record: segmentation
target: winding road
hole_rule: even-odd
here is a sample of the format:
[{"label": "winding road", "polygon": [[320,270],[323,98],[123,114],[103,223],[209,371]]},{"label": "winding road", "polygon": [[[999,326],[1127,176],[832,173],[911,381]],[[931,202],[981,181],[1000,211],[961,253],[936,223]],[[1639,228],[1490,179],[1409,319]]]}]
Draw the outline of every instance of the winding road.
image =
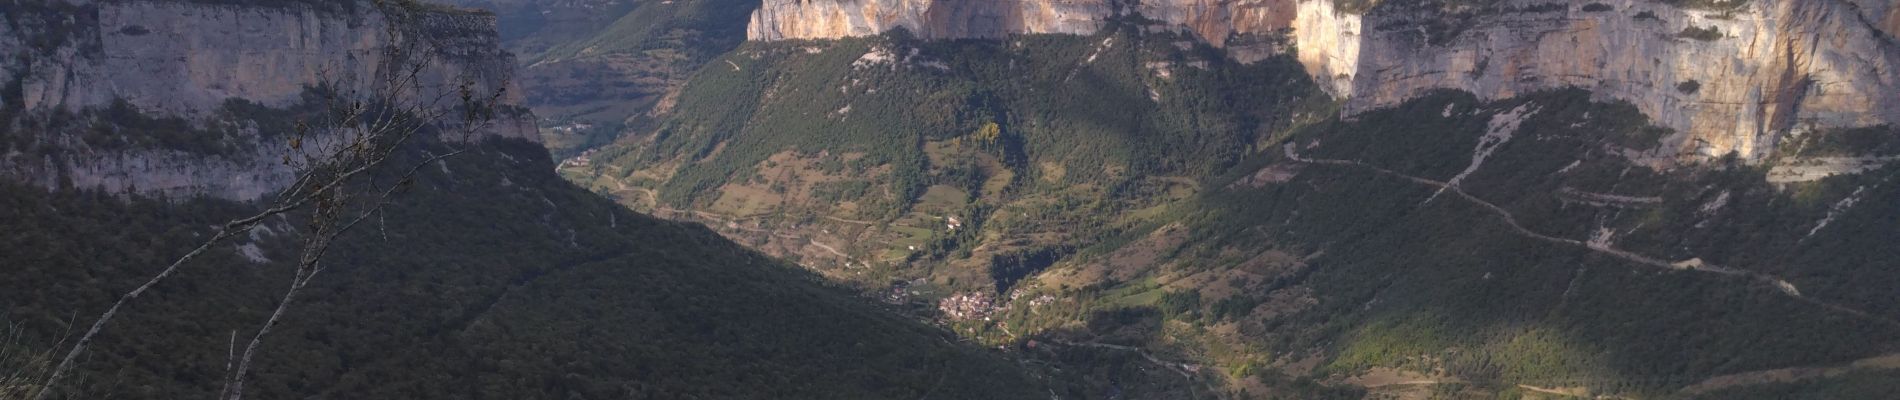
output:
[{"label": "winding road", "polygon": [[1072,347],[1089,347],[1134,352],[1149,362],[1176,373],[1191,382],[1201,382],[1206,390],[1218,399],[1226,399],[1225,393],[1215,386],[1211,380],[1205,379],[1197,379],[1194,373],[1187,370],[1186,363],[1173,362],[1159,358],[1138,347],[1095,342],[1073,342],[1064,340],[1049,338],[1054,343]]},{"label": "winding road", "polygon": [[1522,225],[1512,213],[1497,205],[1470,194],[1454,184],[1406,174],[1353,160],[1323,159],[1309,159],[1298,154],[1294,143],[1287,143],[1282,147],[1289,160],[1306,164],[1356,167],[1438,188],[1443,192],[1450,192],[1497,215],[1516,233],[1523,236],[1557,244],[1580,247],[1605,255],[1643,265],[1670,270],[1683,270],[1743,277],[1769,285],[1788,297],[1832,311],[1899,328],[1900,321],[1840,305],[1825,302],[1804,296],[1796,286],[1785,280],[1768,274],[1722,267],[1695,261],[1672,263],[1660,259],[1613,248],[1607,244],[1591,243],[1553,236],[1534,231]]}]

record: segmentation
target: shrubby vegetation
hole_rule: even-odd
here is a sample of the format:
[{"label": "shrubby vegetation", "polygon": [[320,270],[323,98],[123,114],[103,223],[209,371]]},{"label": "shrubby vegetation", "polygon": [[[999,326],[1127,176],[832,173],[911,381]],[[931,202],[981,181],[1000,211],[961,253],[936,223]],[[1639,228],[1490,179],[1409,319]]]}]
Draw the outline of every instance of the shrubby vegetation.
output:
[{"label": "shrubby vegetation", "polygon": [[[47,155],[79,148],[94,151],[174,151],[197,155],[233,158],[249,157],[257,146],[278,141],[296,131],[297,120],[316,117],[325,111],[324,88],[307,88],[302,95],[303,101],[285,108],[270,107],[241,99],[230,99],[203,119],[193,120],[172,116],[156,116],[121,99],[102,107],[74,111],[62,108],[30,113],[21,109],[20,83],[16,81],[0,89],[0,94],[5,96],[5,106],[0,108],[0,149]],[[501,112],[520,112],[504,108]]]},{"label": "shrubby vegetation", "polygon": [[1774,383],[1755,386],[1746,386],[1707,393],[1694,397],[1698,399],[1717,400],[1814,400],[1841,399],[1873,399],[1889,397],[1900,392],[1900,370],[1883,370],[1847,372],[1841,375],[1803,379],[1787,383]]},{"label": "shrubby vegetation", "polygon": [[[353,13],[366,3],[353,0],[340,1],[332,0],[261,0],[257,1],[239,0],[159,0],[180,3],[229,6],[254,6],[296,8],[307,8],[321,11],[334,12]],[[416,3],[411,0],[397,0],[407,3]]]},{"label": "shrubby vegetation", "polygon": [[[1257,191],[1216,193],[1194,208],[1207,214],[1194,216],[1209,247],[1256,238],[1249,231],[1273,231],[1273,243],[1294,243],[1323,255],[1312,260],[1316,272],[1297,283],[1321,294],[1318,307],[1264,322],[1268,347],[1280,352],[1324,346],[1334,352],[1325,371],[1344,373],[1374,366],[1445,370],[1475,382],[1583,385],[1610,392],[1664,391],[1720,373],[1838,362],[1897,349],[1896,327],[1808,305],[1746,280],[1703,273],[1665,271],[1517,235],[1491,212],[1447,194],[1432,200],[1433,188],[1358,168],[1307,167],[1294,181]],[[1808,295],[1886,316],[1900,312],[1867,291],[1894,283],[1876,260],[1889,251],[1871,241],[1900,239],[1900,233],[1878,224],[1855,223],[1838,231],[1870,236],[1865,242],[1827,234],[1800,240],[1832,201],[1799,207],[1801,192],[1818,189],[1817,198],[1843,198],[1856,186],[1881,187],[1895,175],[1890,170],[1779,193],[1765,186],[1759,169],[1731,167],[1724,172],[1685,172],[1669,176],[1632,169],[1611,150],[1648,133],[1641,115],[1624,105],[1593,104],[1585,93],[1572,90],[1485,104],[1462,94],[1441,94],[1361,116],[1355,122],[1315,127],[1295,139],[1324,143],[1303,152],[1306,157],[1359,160],[1395,171],[1443,181],[1461,171],[1491,115],[1526,104],[1540,110],[1463,185],[1472,194],[1505,207],[1530,229],[1561,237],[1588,239],[1593,226],[1619,227],[1619,247],[1676,261],[1696,257],[1715,264],[1785,274]],[[1565,187],[1635,195],[1660,195],[1666,203],[1654,210],[1624,210],[1565,203],[1554,194]],[[1731,202],[1713,215],[1699,209],[1719,192],[1733,192]],[[1888,215],[1890,206],[1855,207],[1856,216]],[[1857,277],[1855,285],[1825,277]]]},{"label": "shrubby vegetation", "polygon": [[1356,14],[1362,14],[1370,12],[1379,7],[1433,8],[1443,10],[1481,8],[1494,6],[1502,0],[1333,0],[1333,4],[1338,10]]},{"label": "shrubby vegetation", "polygon": [[1676,88],[1680,93],[1687,94],[1694,94],[1700,91],[1701,85],[1699,81],[1691,79],[1693,80],[1684,81],[1678,84]]},{"label": "shrubby vegetation", "polygon": [[[898,316],[802,271],[744,250],[701,228],[658,220],[625,211],[550,174],[551,162],[539,147],[526,142],[495,142],[425,172],[415,192],[401,198],[374,227],[346,237],[325,261],[330,266],[261,353],[251,384],[257,397],[434,398],[622,397],[645,398],[882,398],[936,396],[967,398],[1040,398],[1048,393],[1014,364],[980,351],[949,344],[946,333]],[[247,206],[210,200],[168,201],[69,188],[52,192],[10,183],[0,187],[0,265],[10,265],[0,282],[0,308],[27,333],[25,343],[50,347],[67,334],[71,314],[91,312],[192,242],[205,228]],[[260,320],[294,250],[298,227],[271,224],[268,231],[239,245],[255,245],[267,261],[251,262],[234,246],[222,247],[142,299],[98,343],[77,372],[92,396],[151,398],[203,398],[216,391],[229,332]]]},{"label": "shrubby vegetation", "polygon": [[735,0],[705,0],[686,2],[640,4],[593,37],[557,46],[536,57],[530,57],[531,61],[569,58],[592,54],[607,54],[621,52],[668,52],[681,59],[680,67],[691,69],[738,46],[745,38],[745,22],[757,5],[756,1],[751,2]]},{"label": "shrubby vegetation", "polygon": [[744,40],[749,13],[759,6],[759,1],[709,0],[701,1],[643,1],[602,4],[600,9],[585,9],[603,15],[586,21],[599,26],[570,26],[574,21],[563,21],[561,26],[551,26],[537,7],[568,8],[560,13],[580,10],[570,5],[540,5],[501,14],[504,38],[528,66],[522,84],[530,88],[526,99],[542,113],[544,128],[587,126],[546,136],[546,144],[560,159],[575,156],[582,151],[607,145],[626,133],[650,131],[657,122],[650,114],[694,72],[713,59],[738,47]]},{"label": "shrubby vegetation", "polygon": [[[1564,1],[1517,3],[1499,0],[1334,0],[1334,5],[1339,11],[1356,14],[1380,13],[1404,18],[1383,18],[1383,23],[1369,29],[1406,36],[1416,36],[1416,40],[1434,46],[1449,44],[1486,18],[1509,14],[1566,12],[1571,9],[1569,3]],[[1590,12],[1609,11],[1608,5],[1593,3],[1582,7],[1583,11]]]},{"label": "shrubby vegetation", "polygon": [[1679,33],[1678,37],[1703,41],[1713,41],[1725,38],[1725,35],[1716,27],[1705,27],[1689,26]]},{"label": "shrubby vegetation", "polygon": [[[790,153],[814,159],[859,152],[868,168],[822,167],[827,172],[889,167],[891,174],[818,185],[814,196],[827,203],[859,199],[858,216],[884,223],[901,220],[948,188],[969,202],[934,205],[969,222],[955,233],[931,226],[921,249],[876,277],[928,278],[933,289],[1023,294],[992,320],[958,321],[954,327],[989,343],[1012,345],[1049,336],[1144,347],[1166,359],[1206,361],[1231,378],[1252,379],[1311,398],[1359,395],[1318,382],[1380,366],[1452,374],[1470,383],[1443,391],[1512,394],[1516,384],[1583,386],[1610,393],[1661,394],[1717,374],[1834,362],[1900,349],[1895,327],[1815,307],[1748,279],[1636,264],[1578,246],[1525,237],[1487,208],[1411,180],[1353,167],[1306,165],[1288,169],[1287,181],[1232,185],[1270,166],[1289,166],[1278,145],[1293,142],[1306,157],[1352,160],[1440,182],[1462,173],[1495,116],[1520,107],[1535,111],[1515,136],[1461,183],[1464,191],[1508,210],[1525,229],[1582,242],[1609,228],[1615,247],[1671,262],[1691,260],[1785,277],[1812,299],[1889,316],[1900,312],[1879,293],[1900,283],[1880,262],[1895,257],[1881,243],[1900,239],[1900,230],[1871,222],[1900,213],[1890,205],[1857,206],[1811,238],[1804,236],[1842,199],[1864,186],[1867,198],[1892,198],[1894,170],[1779,187],[1763,183],[1764,167],[1729,159],[1673,170],[1655,170],[1632,163],[1626,155],[1659,149],[1671,131],[1652,126],[1631,104],[1591,102],[1585,92],[1565,89],[1492,102],[1449,91],[1343,121],[1291,60],[1280,58],[1245,66],[1209,60],[1207,47],[1175,46],[1168,34],[1141,34],[1121,24],[1093,37],[1028,36],[996,41],[918,41],[903,34],[828,42],[752,43],[707,64],[686,88],[673,117],[647,135],[597,153],[594,173],[657,190],[664,207],[708,209],[727,186],[754,179],[774,155]],[[1267,275],[1186,283],[1185,275],[1226,272],[1265,248],[1285,252],[1299,264]],[[1185,227],[1183,245],[1152,250],[1160,262],[1089,276],[1169,226]],[[1819,154],[1866,146],[1888,136],[1876,130],[1797,137]],[[1289,376],[1266,366],[1316,355],[1324,358],[1312,376]],[[1645,199],[1634,206],[1591,205],[1564,194],[1581,191]],[[984,187],[1006,172],[1013,178],[999,190]],[[1456,25],[1433,29],[1433,37],[1455,37]]]},{"label": "shrubby vegetation", "polygon": [[93,29],[97,27],[97,5],[74,2],[56,1],[8,1],[6,10],[0,10],[0,16],[8,26],[9,34],[18,36],[19,41],[34,52],[18,54],[22,56],[40,55],[49,56],[60,47],[71,45],[85,46],[83,50],[97,50],[98,41],[78,40],[90,35],[98,34]]},{"label": "shrubby vegetation", "polygon": [[[1887,204],[1856,206],[1810,238],[1804,237],[1837,201],[1864,187],[1863,199],[1891,196],[1895,169],[1778,189],[1763,182],[1764,168],[1729,162],[1672,171],[1654,171],[1630,165],[1621,149],[1652,149],[1664,135],[1627,104],[1596,104],[1574,89],[1487,103],[1461,93],[1441,93],[1355,118],[1305,126],[1292,139],[1305,157],[1356,160],[1393,171],[1442,181],[1463,172],[1493,116],[1521,107],[1537,112],[1461,186],[1469,193],[1505,208],[1528,230],[1585,241],[1600,227],[1615,229],[1617,248],[1672,261],[1696,258],[1715,265],[1776,274],[1797,285],[1808,298],[1874,313],[1872,319],[1824,309],[1748,279],[1700,272],[1667,270],[1520,235],[1494,212],[1448,193],[1434,198],[1435,187],[1357,167],[1307,165],[1286,183],[1210,192],[1179,206],[1162,221],[1178,221],[1194,230],[1168,260],[1131,279],[1110,279],[1082,288],[1046,288],[1081,307],[1060,306],[1006,315],[1011,330],[1064,324],[1062,314],[1095,321],[1088,310],[1148,310],[1166,333],[1138,335],[1124,343],[1147,343],[1155,351],[1201,352],[1235,370],[1259,371],[1243,354],[1298,355],[1317,350],[1327,355],[1318,377],[1389,367],[1457,376],[1468,383],[1446,393],[1512,393],[1516,384],[1589,388],[1599,393],[1662,395],[1714,375],[1793,366],[1829,365],[1900,349],[1900,327],[1878,321],[1900,312],[1876,293],[1899,282],[1880,263],[1895,256],[1878,242],[1900,239],[1900,230],[1877,222],[1900,212]],[[1217,280],[1196,289],[1173,279],[1199,270],[1220,271],[1240,262],[1223,253],[1266,246],[1304,255],[1308,267],[1263,280]],[[1564,198],[1565,189],[1663,198],[1660,204],[1624,208],[1583,204]],[[1059,277],[1095,264],[1133,239],[1091,245],[1051,270]],[[1201,332],[1224,327],[1242,332],[1247,354],[1216,351],[1238,345]],[[1248,160],[1226,179],[1236,179],[1287,159],[1273,156]],[[1884,129],[1865,133],[1833,132],[1813,135],[1811,141],[1882,138]],[[1314,306],[1290,309],[1268,300],[1313,293]],[[1301,387],[1295,377],[1254,373],[1279,388]],[[1149,236],[1159,225],[1127,230],[1129,238]],[[1230,297],[1207,297],[1229,285],[1244,289]]]},{"label": "shrubby vegetation", "polygon": [[[1002,161],[1019,178],[1035,178],[1042,173],[1035,165],[1046,163],[1067,167],[1064,182],[1097,182],[1116,188],[1135,175],[1203,175],[1229,168],[1266,129],[1262,124],[1299,106],[1298,97],[1246,96],[1241,93],[1315,92],[1310,83],[1292,74],[1298,66],[1281,58],[1253,66],[1225,66],[1203,70],[1182,65],[1205,50],[1159,50],[1126,44],[1143,41],[1128,28],[1091,38],[1036,36],[1022,38],[1007,48],[996,42],[970,41],[921,42],[901,35],[823,44],[753,43],[701,71],[681,96],[675,119],[658,129],[654,145],[641,148],[617,147],[602,150],[600,158],[622,166],[653,165],[672,158],[693,161],[659,189],[667,203],[682,206],[710,201],[705,194],[754,168],[769,155],[786,150],[867,153],[867,162],[894,166],[889,184],[900,208],[935,183],[976,189],[989,175],[976,169],[927,164],[923,143],[963,138]],[[1173,60],[1173,79],[1157,79],[1144,63],[1150,52],[1160,52],[1161,61]],[[890,64],[859,66],[860,57],[874,50],[892,56]],[[896,207],[880,214],[889,218],[905,211]],[[941,167],[961,173],[926,174]],[[941,70],[921,63],[940,63]]]},{"label": "shrubby vegetation", "polygon": [[60,149],[80,146],[97,151],[168,150],[211,156],[232,156],[254,144],[248,137],[225,127],[204,128],[185,119],[176,117],[153,117],[120,99],[105,107],[74,112],[63,109],[57,109],[42,113],[25,113],[10,102],[0,128],[0,144],[5,144],[10,150],[48,155]]},{"label": "shrubby vegetation", "polygon": [[1734,11],[1744,8],[1750,4],[1752,0],[1659,0],[1660,2],[1674,6],[1692,9],[1724,11]]},{"label": "shrubby vegetation", "polygon": [[1791,138],[1785,146],[1796,156],[1802,157],[1855,156],[1891,156],[1900,155],[1900,130],[1890,125],[1868,127],[1817,131]]}]

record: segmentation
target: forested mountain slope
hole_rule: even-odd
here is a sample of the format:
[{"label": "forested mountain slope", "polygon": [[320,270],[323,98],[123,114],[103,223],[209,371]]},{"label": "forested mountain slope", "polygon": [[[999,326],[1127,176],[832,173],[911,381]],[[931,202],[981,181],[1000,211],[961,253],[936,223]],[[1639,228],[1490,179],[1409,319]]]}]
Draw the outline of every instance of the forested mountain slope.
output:
[{"label": "forested mountain slope", "polygon": [[1805,131],[1900,123],[1900,101],[1887,94],[1900,90],[1900,81],[1890,71],[1900,60],[1894,32],[1900,29],[1900,10],[1892,0],[1122,0],[940,2],[808,0],[766,0],[747,29],[751,40],[822,39],[871,36],[899,29],[931,39],[998,38],[1024,34],[1094,34],[1113,19],[1133,17],[1152,22],[1147,29],[1184,33],[1231,52],[1234,59],[1247,63],[1274,54],[1292,54],[1327,92],[1343,101],[1347,115],[1393,106],[1440,89],[1458,89],[1492,101],[1541,90],[1579,87],[1600,97],[1632,103],[1656,124],[1675,130],[1655,157],[1716,158],[1733,151],[1749,161],[1770,157],[1780,142]]},{"label": "forested mountain slope", "polygon": [[623,131],[647,129],[653,122],[650,113],[667,109],[683,82],[707,61],[738,46],[744,39],[745,22],[759,2],[744,0],[574,0],[552,1],[494,0],[455,0],[450,3],[494,11],[498,17],[503,46],[521,55],[520,81],[525,90],[523,105],[531,108],[538,114],[547,146],[558,156],[565,158],[610,142]]},{"label": "forested mountain slope", "polygon": [[1826,391],[1876,393],[1881,362],[1815,386],[1776,386],[1757,372],[1787,368],[1829,368],[1900,351],[1900,311],[1892,308],[1894,228],[1895,168],[1877,162],[1897,155],[1892,127],[1820,129],[1787,139],[1775,154],[1754,160],[1737,155],[1679,164],[1653,162],[1675,131],[1654,125],[1639,107],[1575,89],[1528,92],[1495,100],[1446,90],[1348,117],[1290,54],[1245,64],[1185,33],[1153,28],[1153,20],[1113,19],[1094,35],[1026,35],[994,40],[922,40],[900,31],[875,37],[748,43],[699,70],[663,123],[563,165],[564,175],[635,209],[704,224],[741,243],[785,257],[954,326],[962,335],[1024,348],[1133,349],[1234,396],[1355,397],[1364,392],[1452,396],[1575,394],[1670,398]]},{"label": "forested mountain slope", "polygon": [[[0,296],[0,398],[32,395],[62,356],[116,299],[127,299],[49,398],[225,398],[232,361],[282,299],[306,243],[317,231],[311,208],[275,217],[204,254],[138,296],[124,296],[237,217],[255,213],[298,181],[301,149],[345,143],[356,125],[323,125],[324,115],[368,103],[408,101],[395,95],[339,105],[322,100],[410,83],[427,97],[445,93],[494,101],[477,107],[465,102],[445,114],[494,117],[493,125],[446,119],[415,123],[423,133],[401,144],[387,165],[354,184],[407,188],[330,247],[318,273],[261,343],[243,393],[253,398],[1040,398],[1079,390],[825,281],[806,271],[736,245],[701,227],[639,215],[560,179],[546,149],[512,122],[530,118],[512,95],[512,58],[498,48],[491,14],[411,2],[122,1],[2,3],[0,124]],[[437,113],[435,108],[373,104],[365,127]],[[423,79],[361,82],[359,87],[326,80],[357,71],[369,76],[410,70]],[[436,46],[412,54],[401,49],[420,41]],[[399,166],[420,165],[411,180]],[[475,130],[472,136],[449,136],[463,127]],[[437,164],[421,161],[461,151]]]},{"label": "forested mountain slope", "polygon": [[[329,269],[270,340],[258,363],[253,396],[347,398],[682,398],[894,398],[936,393],[951,397],[1017,397],[1045,392],[1011,361],[960,345],[946,332],[899,316],[777,261],[757,255],[696,226],[657,220],[627,211],[556,178],[542,149],[527,142],[494,142],[431,171],[375,227],[351,236],[330,255]],[[210,200],[165,201],[71,189],[51,193],[11,183],[5,187],[4,297],[9,322],[21,335],[14,351],[52,347],[77,322],[187,249],[206,227],[247,209],[244,204]],[[257,238],[223,247],[140,300],[98,343],[81,367],[78,397],[190,398],[210,396],[218,387],[229,336],[261,321],[296,255],[297,226],[270,224]]]}]

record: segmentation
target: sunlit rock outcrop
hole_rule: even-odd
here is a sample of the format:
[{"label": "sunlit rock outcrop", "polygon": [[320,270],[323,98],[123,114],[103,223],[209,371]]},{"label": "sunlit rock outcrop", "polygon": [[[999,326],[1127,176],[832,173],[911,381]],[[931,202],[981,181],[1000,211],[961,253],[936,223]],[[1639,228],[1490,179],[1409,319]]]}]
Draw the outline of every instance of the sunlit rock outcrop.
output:
[{"label": "sunlit rock outcrop", "polygon": [[[242,126],[234,137],[204,138],[207,143],[229,144],[237,149],[210,154],[169,148],[126,147],[100,148],[81,139],[91,121],[62,125],[47,122],[108,108],[128,106],[146,118],[184,120],[194,129],[212,131],[229,116],[219,113],[229,100],[237,99],[269,108],[292,107],[306,102],[306,89],[328,81],[342,91],[370,92],[386,84],[387,68],[418,64],[426,66],[413,82],[415,103],[443,107],[460,106],[459,90],[465,84],[477,95],[499,93],[502,112],[482,134],[536,141],[533,117],[519,108],[519,93],[512,80],[513,56],[500,49],[493,15],[448,9],[412,9],[396,27],[370,4],[280,2],[260,6],[188,1],[48,1],[29,6],[0,8],[0,55],[0,81],[14,85],[18,98],[5,105],[36,125],[11,133],[43,150],[30,153],[10,148],[0,159],[0,173],[54,187],[59,184],[181,196],[204,195],[235,199],[256,199],[288,184],[292,172],[280,162],[285,143],[261,138],[290,132],[259,132],[262,127]],[[388,62],[385,55],[392,42],[427,37],[426,46],[414,46],[409,61]],[[113,134],[150,135],[135,129]]]},{"label": "sunlit rock outcrop", "polygon": [[[1653,157],[1701,159],[1735,153],[1748,159],[1766,158],[1785,138],[1821,129],[1900,122],[1900,48],[1891,32],[1900,31],[1900,9],[1890,0],[1759,0],[1735,10],[1685,9],[1646,0],[1503,0],[1486,7],[1450,7],[1427,1],[1387,1],[1362,13],[1349,12],[1327,0],[1154,0],[1138,2],[1107,0],[1008,0],[986,1],[875,0],[768,0],[753,17],[749,31],[752,40],[821,39],[871,35],[901,27],[925,38],[999,37],[1014,34],[1091,34],[1114,17],[1135,14],[1193,34],[1218,47],[1243,36],[1285,34],[1297,50],[1295,56],[1329,93],[1346,100],[1345,114],[1352,114],[1400,103],[1436,89],[1460,89],[1490,100],[1558,87],[1584,87],[1602,98],[1631,102],[1658,124],[1678,130]],[[1260,59],[1259,52],[1236,48],[1235,58],[1246,63]]]}]

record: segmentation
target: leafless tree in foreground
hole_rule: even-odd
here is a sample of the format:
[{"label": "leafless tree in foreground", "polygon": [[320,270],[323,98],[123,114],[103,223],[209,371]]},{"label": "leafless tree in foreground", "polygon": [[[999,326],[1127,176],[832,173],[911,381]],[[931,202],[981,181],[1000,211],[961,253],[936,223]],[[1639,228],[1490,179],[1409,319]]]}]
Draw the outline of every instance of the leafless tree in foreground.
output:
[{"label": "leafless tree in foreground", "polygon": [[[265,201],[260,212],[228,221],[201,244],[122,296],[101,314],[48,373],[34,398],[45,399],[57,392],[62,379],[122,307],[170,277],[184,265],[216,246],[245,234],[274,218],[307,218],[300,232],[300,252],[291,280],[268,319],[259,326],[239,352],[237,332],[233,332],[221,399],[241,399],[245,378],[264,339],[283,319],[300,292],[325,270],[321,260],[337,238],[383,210],[393,197],[412,185],[421,168],[467,151],[462,146],[492,126],[502,88],[480,93],[473,82],[464,81],[452,89],[427,86],[428,68],[438,54],[438,44],[415,26],[415,16],[401,0],[375,0],[377,10],[385,16],[387,41],[376,74],[363,86],[356,77],[326,78],[318,88],[326,107],[323,113],[300,122],[288,136],[281,163],[296,173],[292,183]],[[440,142],[452,147],[441,154],[428,154],[412,164],[392,166],[391,161],[426,131],[436,132]],[[366,93],[352,88],[368,88]]]},{"label": "leafless tree in foreground", "polygon": [[0,399],[24,398],[31,394],[40,377],[33,374],[38,371],[44,371],[49,367],[54,353],[50,351],[34,351],[18,345],[20,335],[17,327],[10,324],[0,325]]}]

